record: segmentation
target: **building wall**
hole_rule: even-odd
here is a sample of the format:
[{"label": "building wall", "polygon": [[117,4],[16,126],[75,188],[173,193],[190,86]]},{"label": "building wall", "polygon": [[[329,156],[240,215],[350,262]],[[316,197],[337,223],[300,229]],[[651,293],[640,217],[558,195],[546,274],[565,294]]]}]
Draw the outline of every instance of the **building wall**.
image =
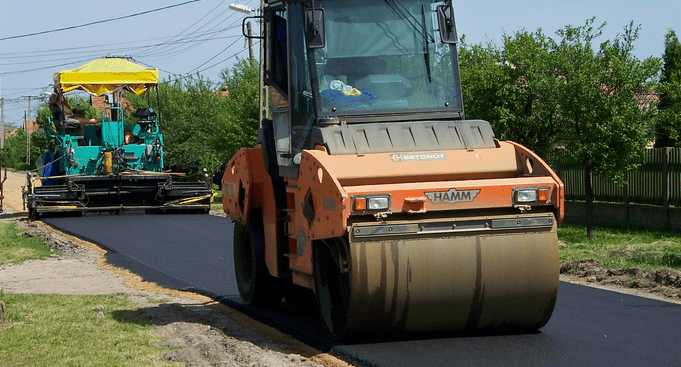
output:
[{"label": "building wall", "polygon": [[[107,100],[107,96],[92,96],[90,101],[93,107],[95,107],[100,113],[106,109],[111,107],[111,104]],[[126,113],[130,113],[134,108],[131,102],[126,98],[122,96],[121,103],[121,107]],[[106,117],[110,119],[110,110],[107,110]]]}]

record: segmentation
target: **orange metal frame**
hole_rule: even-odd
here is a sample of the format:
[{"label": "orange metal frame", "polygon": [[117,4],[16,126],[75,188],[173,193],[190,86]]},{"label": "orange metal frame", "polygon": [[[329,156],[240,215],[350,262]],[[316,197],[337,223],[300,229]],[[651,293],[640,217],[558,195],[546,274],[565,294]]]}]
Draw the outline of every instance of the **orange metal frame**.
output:
[{"label": "orange metal frame", "polygon": [[[276,208],[272,182],[265,168],[261,146],[241,149],[231,160],[222,179],[223,201],[224,210],[233,220],[248,224],[250,208],[262,208],[265,237],[266,260],[270,274],[282,277],[278,254],[282,252],[279,246],[287,246],[284,252],[289,254],[289,268],[293,270],[294,282],[308,287],[312,286],[312,241],[347,235],[348,221],[352,214],[352,197],[387,193],[390,197],[390,208],[384,212],[386,216],[396,213],[418,213],[480,209],[514,208],[513,191],[520,188],[545,188],[549,190],[549,201],[537,205],[551,208],[560,224],[564,215],[564,186],[560,179],[541,158],[521,145],[510,142],[497,142],[497,149],[439,151],[446,159],[405,162],[396,160],[393,153],[382,153],[359,155],[329,155],[323,147],[302,152],[298,178],[287,180],[287,208]],[[289,239],[287,244],[278,243],[277,222],[283,214],[282,209],[288,209],[289,221],[285,230]],[[460,196],[463,200],[453,200]]]}]

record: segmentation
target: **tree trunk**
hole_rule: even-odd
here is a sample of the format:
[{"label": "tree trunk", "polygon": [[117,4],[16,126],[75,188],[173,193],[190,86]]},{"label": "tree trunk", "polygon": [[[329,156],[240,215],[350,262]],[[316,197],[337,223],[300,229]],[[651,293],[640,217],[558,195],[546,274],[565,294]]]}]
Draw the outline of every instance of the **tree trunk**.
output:
[{"label": "tree trunk", "polygon": [[589,154],[585,159],[584,164],[584,174],[586,209],[586,219],[587,235],[589,239],[594,239],[594,195],[592,183],[593,167],[592,160]]}]

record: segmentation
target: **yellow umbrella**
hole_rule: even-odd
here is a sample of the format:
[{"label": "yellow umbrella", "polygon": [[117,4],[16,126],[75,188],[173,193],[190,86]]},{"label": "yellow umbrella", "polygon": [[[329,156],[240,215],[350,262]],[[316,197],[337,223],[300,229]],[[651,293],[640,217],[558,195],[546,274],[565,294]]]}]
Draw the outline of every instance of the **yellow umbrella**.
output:
[{"label": "yellow umbrella", "polygon": [[63,70],[54,74],[55,90],[65,93],[77,89],[83,90],[93,95],[101,95],[121,90],[126,90],[137,94],[141,94],[158,83],[158,68],[147,68],[121,58],[106,58],[104,59],[98,59],[72,70]]}]

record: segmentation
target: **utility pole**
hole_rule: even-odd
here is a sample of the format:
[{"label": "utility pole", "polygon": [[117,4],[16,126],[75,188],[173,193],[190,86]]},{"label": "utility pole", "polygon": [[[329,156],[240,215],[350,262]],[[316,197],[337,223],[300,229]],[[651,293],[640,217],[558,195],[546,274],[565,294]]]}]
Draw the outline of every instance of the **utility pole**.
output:
[{"label": "utility pole", "polygon": [[31,100],[31,96],[28,96],[28,104],[27,111],[25,114],[25,129],[27,141],[26,156],[26,163],[30,165],[30,141],[29,122],[30,114]]},{"label": "utility pole", "polygon": [[251,23],[249,20],[246,25],[247,27],[248,38],[249,52],[249,60],[252,65],[254,62],[253,48],[252,33]]},{"label": "utility pole", "polygon": [[25,111],[24,118],[24,129],[26,136],[26,163],[30,165],[30,135],[28,129],[28,125],[27,114]]},{"label": "utility pole", "polygon": [[[249,48],[249,60],[252,65],[255,62],[253,54],[253,47],[251,35],[252,35],[251,24],[250,20],[246,23],[247,29],[248,40]],[[246,5],[233,3],[229,5],[230,10],[231,9],[245,14],[249,14],[255,10]],[[265,1],[261,0],[261,10],[263,2]],[[242,28],[243,24],[242,22]],[[243,32],[243,27],[242,31]]]},{"label": "utility pole", "polygon": [[4,98],[0,98],[0,148],[4,147],[5,130],[4,115]]}]

